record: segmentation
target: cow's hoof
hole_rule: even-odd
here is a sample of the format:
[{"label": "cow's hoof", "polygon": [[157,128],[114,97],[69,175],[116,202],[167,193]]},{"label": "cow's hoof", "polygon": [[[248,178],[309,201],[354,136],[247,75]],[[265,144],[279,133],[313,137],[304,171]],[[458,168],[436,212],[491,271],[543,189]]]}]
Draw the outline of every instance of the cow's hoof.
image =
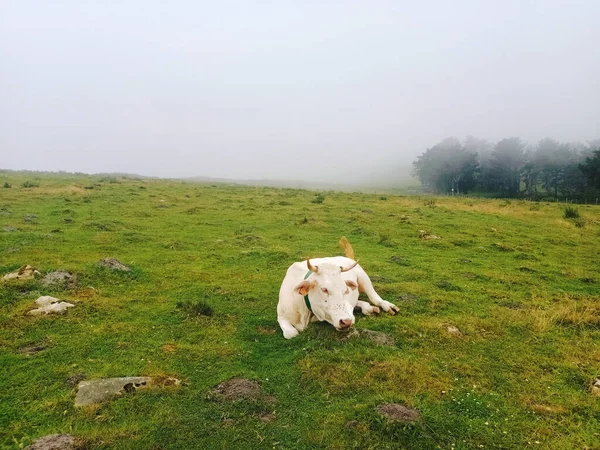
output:
[{"label": "cow's hoof", "polygon": [[394,310],[390,308],[388,311],[388,315],[389,314],[393,316],[396,314]]},{"label": "cow's hoof", "polygon": [[378,307],[373,307],[373,313],[375,314],[379,314],[380,312],[380,308]]}]

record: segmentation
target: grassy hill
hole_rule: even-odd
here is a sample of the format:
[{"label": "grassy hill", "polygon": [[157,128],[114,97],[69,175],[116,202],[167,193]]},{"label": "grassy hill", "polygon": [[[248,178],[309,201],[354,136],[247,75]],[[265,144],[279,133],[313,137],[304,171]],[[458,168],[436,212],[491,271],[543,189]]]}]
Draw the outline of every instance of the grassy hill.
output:
[{"label": "grassy hill", "polygon": [[[85,449],[408,448],[416,449],[519,448],[599,448],[600,400],[590,389],[600,370],[600,207],[579,207],[580,219],[564,219],[564,205],[499,200],[390,196],[297,190],[114,177],[0,172],[0,276],[30,263],[43,274],[62,269],[78,276],[75,286],[46,289],[38,280],[0,284],[0,447],[19,448],[48,433],[71,433]],[[303,258],[341,254],[336,244],[342,235],[347,236],[380,295],[401,307],[398,316],[358,317],[356,327],[384,332],[396,339],[396,346],[379,346],[364,337],[346,338],[327,324],[315,324],[291,341],[284,340],[275,320],[278,290],[289,264]],[[73,376],[94,378],[138,375],[182,380],[181,386],[141,391],[95,407],[74,408]],[[238,402],[216,401],[210,394],[214,386],[237,375],[260,383],[265,397]],[[33,317],[26,315],[39,295],[52,295],[77,305],[64,316]],[[386,402],[401,403],[419,410],[423,419],[413,424],[389,423],[377,413],[376,406]],[[114,272],[96,264],[105,257],[115,257],[132,268],[132,272]],[[30,355],[22,350],[30,345],[45,348]],[[423,239],[428,233],[441,239]]]}]

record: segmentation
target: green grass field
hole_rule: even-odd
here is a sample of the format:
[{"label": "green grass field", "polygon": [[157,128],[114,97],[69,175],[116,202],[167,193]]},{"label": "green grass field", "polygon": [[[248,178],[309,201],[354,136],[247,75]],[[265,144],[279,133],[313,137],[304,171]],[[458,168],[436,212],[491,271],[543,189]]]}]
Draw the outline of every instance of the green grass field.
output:
[{"label": "green grass field", "polygon": [[[579,206],[580,219],[564,219],[564,205],[500,200],[419,197],[323,192],[320,204],[316,192],[104,177],[0,172],[0,276],[29,263],[44,273],[63,269],[77,275],[77,285],[65,290],[49,290],[36,281],[0,283],[0,447],[19,448],[46,434],[71,433],[84,449],[297,449],[314,448],[341,449],[600,448],[600,397],[592,395],[591,386],[600,373],[600,207]],[[396,347],[378,346],[366,338],[345,339],[328,324],[315,324],[292,340],[284,340],[276,322],[277,291],[290,263],[305,258],[340,254],[338,238],[346,235],[381,296],[401,307],[398,316],[357,317],[356,327],[386,332],[396,338]],[[177,377],[182,386],[136,392],[96,407],[74,408],[75,389],[66,380],[82,372],[87,379],[123,376]],[[214,401],[208,393],[219,383],[236,375],[258,381],[275,402],[259,400],[233,403]],[[387,423],[374,408],[383,401],[401,403],[421,411],[422,420],[412,424]],[[62,316],[33,317],[26,315],[39,295],[52,295],[77,305]],[[96,265],[104,257],[113,257],[134,268],[128,273],[113,272]],[[205,302],[214,310],[212,316],[199,316],[181,304]],[[30,344],[47,348],[29,356],[19,350]],[[419,229],[440,237],[436,240],[421,239]],[[448,326],[459,327],[460,337],[448,333]]]}]

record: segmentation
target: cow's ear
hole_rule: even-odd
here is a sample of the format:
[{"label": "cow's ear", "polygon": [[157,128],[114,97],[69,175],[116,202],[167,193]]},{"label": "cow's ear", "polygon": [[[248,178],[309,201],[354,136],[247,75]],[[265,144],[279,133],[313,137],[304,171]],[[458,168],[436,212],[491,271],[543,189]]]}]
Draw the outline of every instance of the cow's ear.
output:
[{"label": "cow's ear", "polygon": [[307,295],[310,290],[316,285],[316,282],[312,281],[307,281],[305,280],[297,286],[295,287],[295,291],[301,295],[303,296]]},{"label": "cow's ear", "polygon": [[359,287],[358,286],[355,282],[350,280],[346,280],[346,285],[353,290],[355,290]]}]

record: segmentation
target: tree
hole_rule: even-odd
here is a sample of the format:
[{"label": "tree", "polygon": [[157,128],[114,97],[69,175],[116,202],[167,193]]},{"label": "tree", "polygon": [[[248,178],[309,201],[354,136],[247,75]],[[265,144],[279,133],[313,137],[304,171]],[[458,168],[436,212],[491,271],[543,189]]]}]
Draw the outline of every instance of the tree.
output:
[{"label": "tree", "polygon": [[503,139],[496,144],[492,153],[491,168],[491,174],[494,186],[503,193],[512,196],[517,196],[520,192],[520,171],[523,165],[524,159],[524,150],[525,144],[517,137]]},{"label": "tree", "polygon": [[453,191],[459,193],[466,193],[475,186],[478,167],[477,154],[466,150],[457,138],[447,138],[428,149],[413,162],[414,173],[419,179],[425,189],[436,193]]},{"label": "tree", "polygon": [[594,151],[591,157],[587,157],[584,164],[578,164],[579,169],[587,178],[589,184],[592,188],[596,189],[600,189],[600,145],[597,150]]}]

